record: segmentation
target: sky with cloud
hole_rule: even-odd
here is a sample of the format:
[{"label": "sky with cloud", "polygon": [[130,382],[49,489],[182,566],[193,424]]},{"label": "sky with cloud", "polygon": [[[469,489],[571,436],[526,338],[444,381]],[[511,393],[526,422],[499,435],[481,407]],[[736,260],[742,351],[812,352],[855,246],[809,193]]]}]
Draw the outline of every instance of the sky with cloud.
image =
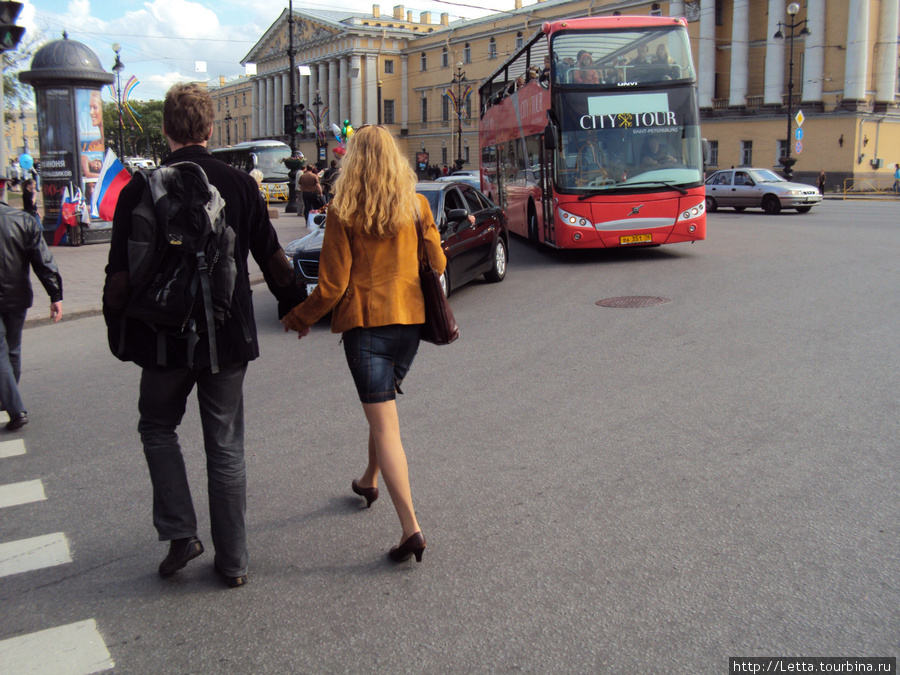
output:
[{"label": "sky with cloud", "polygon": [[[65,30],[70,38],[86,44],[95,51],[104,67],[110,72],[115,59],[112,43],[121,44],[120,57],[125,66],[121,74],[123,85],[133,74],[140,82],[132,92],[132,98],[140,100],[162,99],[167,89],[177,81],[209,80],[217,84],[219,76],[232,78],[245,72],[239,62],[287,6],[287,2],[250,2],[239,0],[43,0],[37,4],[27,0],[18,23],[31,31],[41,32],[46,41],[60,38]],[[380,3],[369,0],[335,0],[330,3],[295,0],[293,9],[344,9],[349,11],[371,13],[373,4],[380,4],[382,13],[390,13],[395,4],[403,4],[406,11],[412,11],[415,21],[421,11],[433,12],[432,21],[442,12],[449,13],[452,21],[462,17],[477,18],[499,10],[512,8],[514,0],[460,0],[456,2],[425,1]],[[197,62],[205,62],[207,73],[197,72]],[[104,98],[110,100],[108,93],[104,90]]]}]

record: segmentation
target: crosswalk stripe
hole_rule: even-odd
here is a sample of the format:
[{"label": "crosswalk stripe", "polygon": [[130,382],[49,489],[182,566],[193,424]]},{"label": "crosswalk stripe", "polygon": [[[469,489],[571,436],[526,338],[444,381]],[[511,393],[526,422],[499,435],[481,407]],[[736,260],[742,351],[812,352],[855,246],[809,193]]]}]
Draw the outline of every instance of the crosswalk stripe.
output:
[{"label": "crosswalk stripe", "polygon": [[0,641],[0,663],[4,663],[4,672],[13,675],[86,675],[112,669],[115,665],[94,620],[83,621]]},{"label": "crosswalk stripe", "polygon": [[25,454],[26,451],[23,439],[20,438],[8,441],[0,442],[0,458],[10,457]]},{"label": "crosswalk stripe", "polygon": [[42,481],[38,479],[29,481],[5,485],[0,486],[0,508],[12,506],[45,500],[46,498],[43,487]]},{"label": "crosswalk stripe", "polygon": [[0,577],[16,574],[72,562],[66,537],[62,532],[0,544]]}]

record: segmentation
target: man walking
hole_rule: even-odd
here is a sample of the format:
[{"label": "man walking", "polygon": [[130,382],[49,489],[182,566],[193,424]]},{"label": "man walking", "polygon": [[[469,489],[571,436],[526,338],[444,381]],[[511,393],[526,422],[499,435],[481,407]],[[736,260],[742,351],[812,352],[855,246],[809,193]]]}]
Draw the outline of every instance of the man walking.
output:
[{"label": "man walking", "polygon": [[[185,412],[187,398],[195,385],[205,445],[212,541],[215,548],[214,567],[229,588],[247,584],[248,557],[245,531],[246,487],[242,385],[249,361],[259,356],[247,263],[248,252],[257,260],[282,315],[300,300],[292,271],[281,248],[254,178],[212,157],[205,147],[212,133],[214,107],[208,92],[196,84],[177,84],[170,89],[164,101],[163,130],[172,152],[161,164],[168,166],[185,161],[198,164],[224,199],[225,220],[235,233],[234,257],[237,275],[230,311],[215,331],[216,360],[211,357],[209,339],[197,339],[191,356],[182,336],[160,335],[137,320],[122,317],[128,297],[129,239],[132,227],[132,212],[141,200],[145,181],[133,179],[121,192],[115,213],[103,305],[111,344],[124,344],[123,360],[131,360],[142,368],[138,406],[140,416],[138,426],[153,488],[153,520],[161,541],[170,541],[169,553],[159,566],[159,574],[167,578],[205,551],[197,533],[197,522],[177,431]],[[164,365],[160,365],[160,352],[165,353]]]},{"label": "man walking", "polygon": [[330,167],[323,172],[322,181],[325,203],[330,202],[334,195],[334,186],[340,173],[340,169],[336,160],[331,160]]},{"label": "man walking", "polygon": [[55,324],[62,318],[62,280],[55,262],[44,240],[41,224],[35,216],[24,211],[10,207],[6,202],[7,176],[3,174],[0,178],[0,270],[0,400],[10,419],[6,426],[9,431],[19,430],[28,423],[27,413],[18,388],[21,371],[21,346],[22,334],[28,308],[32,306],[34,297],[28,268],[34,271],[50,298],[50,316]]},{"label": "man walking", "polygon": [[305,170],[298,179],[298,186],[301,192],[304,204],[304,215],[308,218],[311,211],[318,208],[318,203],[322,190],[316,170],[313,164],[308,164]]}]

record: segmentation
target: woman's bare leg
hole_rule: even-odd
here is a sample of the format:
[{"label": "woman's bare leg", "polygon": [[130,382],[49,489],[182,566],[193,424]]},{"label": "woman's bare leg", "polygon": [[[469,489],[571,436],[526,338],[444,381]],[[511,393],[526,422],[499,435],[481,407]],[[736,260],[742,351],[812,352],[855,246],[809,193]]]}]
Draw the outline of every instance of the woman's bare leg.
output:
[{"label": "woman's bare leg", "polygon": [[380,473],[380,468],[378,462],[373,433],[370,427],[368,438],[368,465],[362,477],[357,484],[361,487],[377,487],[378,477]]},{"label": "woman's bare leg", "polygon": [[374,445],[376,460],[393,503],[401,522],[402,532],[401,542],[420,530],[413,507],[409,482],[407,461],[400,437],[399,420],[396,404],[394,400],[380,403],[363,404],[364,411],[370,427],[370,447]]}]

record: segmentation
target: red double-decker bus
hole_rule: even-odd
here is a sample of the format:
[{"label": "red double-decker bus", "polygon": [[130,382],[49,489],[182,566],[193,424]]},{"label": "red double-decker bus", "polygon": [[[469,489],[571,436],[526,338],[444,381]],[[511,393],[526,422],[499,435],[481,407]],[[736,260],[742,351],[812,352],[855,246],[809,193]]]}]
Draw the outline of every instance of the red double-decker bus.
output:
[{"label": "red double-decker bus", "polygon": [[511,232],[555,248],[591,248],[654,245],[705,239],[706,209],[696,78],[684,19],[616,16],[565,20],[546,24],[480,86],[481,104],[480,138],[482,190],[506,211]]}]

